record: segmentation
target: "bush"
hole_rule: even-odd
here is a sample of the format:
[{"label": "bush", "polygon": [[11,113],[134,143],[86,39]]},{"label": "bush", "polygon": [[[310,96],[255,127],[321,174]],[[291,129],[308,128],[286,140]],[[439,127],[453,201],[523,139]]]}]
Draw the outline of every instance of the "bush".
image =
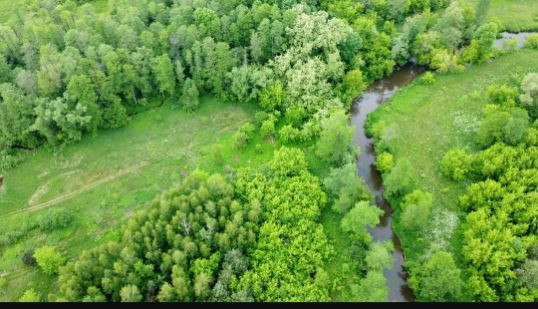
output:
[{"label": "bush", "polygon": [[234,138],[234,148],[237,149],[245,148],[248,142],[254,135],[255,128],[251,123],[247,123],[241,127],[235,135]]},{"label": "bush", "polygon": [[223,163],[224,161],[223,151],[223,147],[219,144],[216,144],[212,146],[211,151],[211,157],[213,161],[214,164],[219,165]]},{"label": "bush", "polygon": [[503,49],[511,51],[514,50],[516,50],[518,45],[518,41],[515,37],[511,39],[504,39],[502,45]]},{"label": "bush", "polygon": [[40,302],[41,300],[40,296],[36,293],[34,289],[30,289],[26,291],[25,292],[21,297],[20,296],[19,302]]},{"label": "bush", "polygon": [[32,250],[26,250],[23,254],[21,258],[22,262],[26,265],[31,266],[35,266],[36,264],[36,260],[34,256],[34,251]]},{"label": "bush", "polygon": [[73,221],[74,217],[73,213],[71,211],[63,209],[58,209],[60,210],[55,210],[51,211],[46,214],[39,217],[38,220],[38,227],[43,231],[51,231],[55,229],[67,227]]},{"label": "bush", "polygon": [[444,156],[441,163],[441,173],[445,176],[451,179],[456,181],[460,181],[466,178],[469,173],[471,169],[472,160],[472,156],[466,153],[464,149],[456,148],[447,152]]},{"label": "bush", "polygon": [[389,172],[385,178],[384,176],[385,184],[385,192],[387,195],[387,197],[391,197],[402,196],[409,192],[414,188],[415,182],[413,178],[413,168],[409,160],[405,158],[402,158],[397,161],[395,165],[392,169],[390,173]]},{"label": "bush", "polygon": [[274,119],[272,118],[270,118],[262,122],[261,128],[260,130],[263,137],[265,137],[270,136],[275,134],[275,126]]},{"label": "bush", "polygon": [[44,273],[49,274],[47,275],[52,275],[58,272],[59,267],[63,265],[64,261],[63,256],[54,248],[49,246],[44,246],[35,250],[34,255],[37,263]]},{"label": "bush", "polygon": [[279,136],[284,143],[290,143],[296,141],[300,136],[300,131],[296,128],[290,125],[284,125],[279,131]]},{"label": "bush", "polygon": [[534,49],[538,49],[538,34],[531,34],[526,40],[524,43],[524,47],[527,48]]},{"label": "bush", "polygon": [[377,156],[376,161],[376,166],[379,171],[383,173],[391,172],[389,171],[394,167],[394,162],[392,154],[387,152],[384,152]]},{"label": "bush", "polygon": [[261,112],[256,112],[254,118],[254,122],[256,126],[261,126],[262,123],[268,118],[268,114],[266,112],[260,111]]},{"label": "bush", "polygon": [[411,193],[406,195],[401,205],[402,211],[401,218],[402,227],[409,231],[417,231],[423,228],[427,223],[431,213],[432,205],[432,194],[421,190],[416,190]]},{"label": "bush", "polygon": [[495,85],[493,86],[489,86],[486,91],[486,96],[490,102],[501,105],[510,106],[514,106],[519,93],[518,89],[514,87],[510,87],[506,85],[497,86],[499,85]]},{"label": "bush", "polygon": [[430,85],[434,84],[436,80],[434,75],[433,73],[428,71],[429,72],[425,72],[420,78],[420,82],[425,85]]}]

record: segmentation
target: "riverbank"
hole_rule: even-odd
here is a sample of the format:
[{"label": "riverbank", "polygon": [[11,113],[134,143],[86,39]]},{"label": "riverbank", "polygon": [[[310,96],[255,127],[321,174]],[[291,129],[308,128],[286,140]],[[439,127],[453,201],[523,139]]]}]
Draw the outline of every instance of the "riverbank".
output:
[{"label": "riverbank", "polygon": [[[455,183],[441,176],[439,169],[440,162],[445,152],[454,147],[466,147],[472,150],[474,146],[472,139],[480,118],[485,99],[479,96],[489,85],[502,83],[516,76],[520,76],[531,71],[538,71],[538,51],[522,50],[501,55],[490,63],[472,66],[460,73],[435,74],[436,81],[432,86],[415,82],[397,93],[370,116],[369,126],[376,123],[384,129],[376,140],[376,144],[383,143],[397,162],[405,158],[412,164],[411,177],[416,183],[416,187],[433,194],[433,208],[431,220],[419,235],[406,233],[400,227],[398,210],[394,214],[394,228],[401,241],[406,259],[405,265],[411,269],[424,265],[433,252],[443,250],[451,252],[460,267],[463,263],[461,255],[461,235],[459,224],[464,216],[458,205],[458,196],[466,189],[464,185]],[[391,205],[396,206],[400,200],[390,200]]]},{"label": "riverbank", "polygon": [[362,97],[355,101],[351,113],[351,121],[355,128],[354,135],[354,143],[362,149],[357,162],[357,173],[363,180],[375,197],[375,204],[384,211],[379,225],[369,231],[374,241],[383,241],[390,240],[394,244],[393,259],[393,267],[384,271],[389,289],[389,301],[414,301],[414,296],[406,281],[407,274],[403,267],[404,257],[399,238],[392,230],[392,209],[383,196],[384,188],[382,182],[381,175],[375,166],[375,152],[372,139],[366,136],[364,125],[368,114],[374,111],[393,96],[398,90],[411,82],[425,70],[420,67],[408,65],[394,71],[391,75],[380,80],[371,85],[364,93]]}]

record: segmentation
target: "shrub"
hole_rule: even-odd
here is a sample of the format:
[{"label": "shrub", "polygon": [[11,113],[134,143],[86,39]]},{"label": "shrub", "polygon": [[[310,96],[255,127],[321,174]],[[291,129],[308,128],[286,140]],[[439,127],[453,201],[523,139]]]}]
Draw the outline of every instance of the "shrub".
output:
[{"label": "shrub", "polygon": [[295,141],[299,138],[300,134],[300,131],[296,128],[290,125],[284,125],[279,131],[279,136],[285,144],[286,143],[290,143]]},{"label": "shrub", "polygon": [[524,47],[527,48],[534,49],[538,49],[538,34],[531,34],[526,40],[524,43]]},{"label": "shrub", "polygon": [[255,128],[251,123],[247,123],[241,127],[235,135],[234,138],[234,148],[236,149],[240,149],[245,147],[250,139],[252,138],[255,130]]},{"label": "shrub", "polygon": [[378,170],[383,173],[390,172],[394,165],[394,162],[392,154],[387,152],[384,152],[377,156],[376,161],[376,165]]},{"label": "shrub", "polygon": [[51,275],[57,273],[60,266],[62,266],[64,262],[64,258],[55,248],[48,246],[44,246],[35,250],[34,255],[37,263],[44,273]]},{"label": "shrub", "polygon": [[35,266],[36,264],[36,260],[34,256],[34,251],[32,250],[26,250],[21,257],[22,262],[26,265],[31,266]]},{"label": "shrub", "polygon": [[431,213],[432,205],[432,194],[421,190],[416,190],[411,193],[406,195],[401,205],[402,211],[401,218],[402,227],[409,231],[416,231],[422,229],[427,223]]},{"label": "shrub", "polygon": [[223,152],[223,148],[220,144],[216,144],[212,146],[211,151],[211,157],[213,161],[213,163],[217,165],[222,164],[224,160]]},{"label": "shrub", "polygon": [[429,72],[425,72],[420,78],[420,82],[425,85],[429,85],[434,84],[436,80],[434,75],[433,73],[428,71]]},{"label": "shrub", "polygon": [[25,293],[19,298],[19,302],[40,302],[41,300],[40,296],[37,294],[33,288],[30,289],[25,291]]},{"label": "shrub", "polygon": [[456,148],[447,152],[444,156],[441,163],[441,173],[445,176],[451,179],[456,181],[460,181],[466,178],[471,169],[472,160],[472,156],[466,153],[464,149]]},{"label": "shrub", "polygon": [[51,231],[55,229],[67,227],[73,220],[74,216],[72,212],[68,210],[62,209],[58,209],[60,210],[55,210],[51,211],[46,214],[39,217],[38,220],[38,227],[43,231]]},{"label": "shrub", "polygon": [[263,137],[265,137],[270,136],[275,134],[275,126],[274,119],[270,118],[262,122],[261,128],[260,130]]},{"label": "shrub", "polygon": [[510,106],[514,106],[519,93],[518,89],[514,87],[510,87],[506,85],[497,86],[499,85],[495,85],[493,86],[489,86],[486,91],[486,95],[489,101],[496,104]]},{"label": "shrub", "polygon": [[262,123],[268,118],[268,114],[266,112],[260,111],[258,112],[256,112],[254,118],[255,119],[254,122],[256,126],[261,126]]}]

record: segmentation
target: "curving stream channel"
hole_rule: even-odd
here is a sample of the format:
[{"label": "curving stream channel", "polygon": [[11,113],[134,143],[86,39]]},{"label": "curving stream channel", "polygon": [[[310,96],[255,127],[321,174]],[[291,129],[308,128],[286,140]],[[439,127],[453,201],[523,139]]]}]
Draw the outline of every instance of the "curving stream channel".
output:
[{"label": "curving stream channel", "polygon": [[384,186],[383,186],[380,172],[375,168],[375,155],[373,141],[365,135],[364,123],[368,114],[376,109],[383,103],[396,93],[397,90],[407,85],[416,77],[422,73],[425,69],[415,66],[410,65],[396,69],[393,74],[372,84],[364,93],[362,97],[356,99],[351,110],[351,121],[355,128],[354,135],[354,144],[359,146],[361,151],[357,162],[357,172],[360,177],[364,179],[365,183],[368,187],[375,195],[375,204],[382,209],[384,213],[378,226],[369,230],[373,240],[378,241],[392,240],[394,247],[393,257],[394,263],[392,269],[385,269],[384,273],[389,287],[389,301],[403,302],[414,300],[414,296],[406,281],[407,275],[403,268],[404,258],[399,238],[392,230],[392,211],[391,207],[383,197]]},{"label": "curving stream channel", "polygon": [[[367,115],[376,109],[395,94],[397,90],[408,84],[425,71],[423,67],[412,65],[407,65],[397,69],[389,76],[377,81],[368,88],[361,97],[356,99],[351,110],[351,121],[354,126],[354,144],[360,147],[361,152],[357,161],[357,173],[375,196],[375,204],[382,209],[384,213],[377,227],[368,229],[374,241],[383,241],[390,240],[394,243],[393,262],[393,268],[383,270],[389,289],[389,302],[401,302],[414,301],[414,295],[407,283],[407,273],[403,267],[404,257],[399,239],[392,229],[392,209],[383,196],[384,189],[380,172],[375,168],[375,154],[373,141],[366,136],[364,126]],[[499,49],[503,48],[503,40],[517,38],[517,48],[523,48],[523,41],[532,33],[511,33],[503,32],[501,38],[494,42],[494,47]]]}]

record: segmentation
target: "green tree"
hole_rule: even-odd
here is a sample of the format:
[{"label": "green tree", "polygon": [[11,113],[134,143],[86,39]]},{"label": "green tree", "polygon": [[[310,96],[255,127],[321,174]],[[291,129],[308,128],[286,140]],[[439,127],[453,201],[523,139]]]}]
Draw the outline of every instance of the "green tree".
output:
[{"label": "green tree", "polygon": [[155,58],[153,62],[152,69],[159,91],[163,96],[166,95],[173,96],[175,92],[176,82],[176,75],[174,71],[174,67],[172,63],[168,54],[164,54]]},{"label": "green tree", "polygon": [[383,152],[376,157],[376,166],[379,171],[383,173],[387,173],[390,172],[394,165],[393,155],[387,152]]},{"label": "green tree", "polygon": [[384,180],[385,184],[385,193],[390,197],[398,196],[402,196],[406,194],[412,190],[415,184],[413,177],[413,168],[409,160],[405,158],[400,158],[396,163],[389,174],[387,174]]},{"label": "green tree", "polygon": [[181,105],[186,109],[191,111],[197,108],[199,104],[199,94],[195,81],[189,78],[187,78],[184,83],[183,86],[182,95],[180,101],[181,101]]},{"label": "green tree", "polygon": [[379,217],[383,214],[382,210],[374,206],[370,205],[370,203],[366,201],[361,201],[356,204],[347,214],[345,214],[341,221],[340,226],[343,231],[351,233],[352,236],[360,241],[363,241],[367,243],[371,241],[371,236],[368,234],[367,227],[375,227],[379,222]]},{"label": "green tree", "polygon": [[322,123],[322,131],[316,146],[316,154],[325,161],[338,166],[346,162],[350,161],[353,154],[352,142],[353,130],[348,124],[348,116],[343,110],[339,110],[334,112],[326,119]]},{"label": "green tree", "polygon": [[121,300],[123,302],[138,302],[142,301],[143,298],[137,286],[135,285],[128,285],[124,287],[123,287],[120,292]]},{"label": "green tree", "polygon": [[375,242],[371,244],[369,249],[366,254],[365,259],[366,264],[369,271],[377,271],[382,273],[384,269],[390,269],[393,265],[393,261],[392,252],[394,249],[393,243],[389,241],[383,242]]},{"label": "green tree", "polygon": [[367,302],[383,302],[387,301],[388,297],[388,292],[387,283],[385,278],[382,272],[376,271],[369,271],[365,278],[361,279],[358,286],[353,287],[354,293],[360,301]]},{"label": "green tree", "polygon": [[59,268],[63,265],[65,261],[63,256],[54,247],[46,246],[42,246],[44,247],[37,248],[34,253],[34,256],[38,265],[43,271],[45,274],[52,275],[58,272]]},{"label": "green tree", "polygon": [[460,271],[456,265],[451,253],[440,251],[433,254],[422,268],[419,269],[417,274],[409,280],[410,285],[417,295],[418,299],[425,301],[441,302],[442,301],[460,301],[463,285],[460,275]]},{"label": "green tree", "polygon": [[538,118],[538,73],[528,73],[524,78],[522,82],[521,86],[523,93],[519,98],[521,102],[522,106],[523,106],[528,110],[530,115],[534,118]]},{"label": "green tree", "polygon": [[424,227],[427,223],[430,217],[432,208],[432,204],[433,202],[431,193],[420,190],[415,190],[405,196],[400,206],[402,210],[401,216],[400,217],[401,223],[404,229],[412,231],[418,231]]}]

